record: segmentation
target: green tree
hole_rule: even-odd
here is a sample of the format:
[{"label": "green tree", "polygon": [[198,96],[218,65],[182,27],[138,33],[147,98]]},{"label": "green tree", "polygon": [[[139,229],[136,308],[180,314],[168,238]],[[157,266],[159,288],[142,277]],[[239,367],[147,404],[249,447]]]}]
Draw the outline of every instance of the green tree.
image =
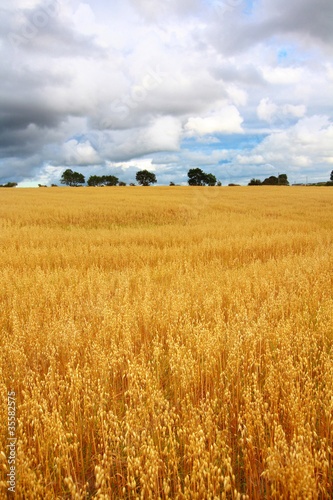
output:
[{"label": "green tree", "polygon": [[330,181],[332,181],[333,183],[333,171],[332,169],[330,176]]},{"label": "green tree", "polygon": [[250,186],[255,185],[261,185],[262,183],[260,179],[258,179],[252,178],[248,185]]},{"label": "green tree", "polygon": [[83,175],[77,172],[73,172],[71,169],[67,169],[62,175],[60,181],[61,183],[72,187],[76,187],[80,184],[84,184],[85,183],[85,179]]},{"label": "green tree", "polygon": [[119,186],[126,186],[126,183],[122,181],[120,181],[119,184]]},{"label": "green tree", "polygon": [[105,184],[107,186],[115,186],[118,184],[119,180],[116,176],[110,175],[104,175],[103,177],[102,175],[103,184]]},{"label": "green tree", "polygon": [[212,174],[211,173],[207,174],[204,174],[204,182],[209,186],[215,186],[217,181],[216,177]]},{"label": "green tree", "polygon": [[17,185],[17,183],[13,182],[8,182],[8,183],[4,185],[0,185],[0,187],[16,187]]},{"label": "green tree", "polygon": [[278,177],[278,184],[281,185],[289,185],[289,182],[286,174],[280,174]]},{"label": "green tree", "polygon": [[207,174],[204,172],[199,168],[194,168],[196,169],[190,169],[188,172],[188,184],[192,186],[206,186],[204,185],[215,186],[216,184],[216,177],[212,174],[211,173]]},{"label": "green tree", "polygon": [[289,182],[286,174],[280,174],[278,177],[274,176],[270,176],[270,177],[265,179],[262,183],[264,185],[289,185]]},{"label": "green tree", "polygon": [[264,185],[278,185],[278,178],[275,176],[271,176],[267,178],[261,183]]},{"label": "green tree", "polygon": [[103,186],[101,185],[110,186],[114,186],[118,184],[119,179],[116,177],[112,175],[105,175],[101,176],[94,175],[90,176],[87,182],[88,186]]},{"label": "green tree", "polygon": [[99,186],[104,183],[103,182],[102,177],[95,175],[91,175],[88,180],[87,183],[88,186],[93,187]]},{"label": "green tree", "polygon": [[146,170],[141,170],[143,171],[138,171],[136,174],[136,180],[140,185],[145,186],[149,186],[149,185],[157,182],[155,174],[150,172]]},{"label": "green tree", "polygon": [[190,169],[188,172],[188,179],[189,177],[188,184],[191,186],[204,186],[205,184],[204,180],[205,176],[204,172],[199,168],[194,168],[196,169]]}]

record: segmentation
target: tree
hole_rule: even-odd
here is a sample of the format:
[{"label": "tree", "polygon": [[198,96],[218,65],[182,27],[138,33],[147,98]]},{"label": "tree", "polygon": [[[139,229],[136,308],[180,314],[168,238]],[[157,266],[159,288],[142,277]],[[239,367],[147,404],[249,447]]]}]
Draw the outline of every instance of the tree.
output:
[{"label": "tree", "polygon": [[287,175],[285,174],[280,174],[278,177],[278,184],[281,185],[289,185],[289,180],[288,182]]},{"label": "tree", "polygon": [[102,176],[102,180],[104,185],[109,186],[115,186],[118,184],[119,180],[116,176],[110,175],[104,175],[106,176]]},{"label": "tree", "polygon": [[212,174],[211,173],[207,174],[203,172],[200,168],[196,168],[194,169],[190,169],[188,172],[188,184],[192,186],[204,186],[206,185],[211,186],[215,186],[216,182],[216,177]]},{"label": "tree", "polygon": [[252,178],[248,185],[250,186],[255,185],[261,185],[262,183],[260,179],[258,179]]},{"label": "tree", "polygon": [[270,176],[270,177],[265,179],[262,183],[264,185],[278,185],[278,178],[275,176]]},{"label": "tree", "polygon": [[114,186],[118,184],[119,179],[116,177],[112,175],[105,175],[101,176],[94,175],[90,176],[87,182],[88,186],[104,186],[102,185],[109,186]]},{"label": "tree", "polygon": [[126,183],[122,181],[120,181],[119,184],[119,186],[126,186]]},{"label": "tree", "polygon": [[188,184],[191,186],[203,186],[205,185],[204,178],[205,175],[203,171],[199,168],[194,168],[196,169],[190,169],[188,172],[188,179],[189,177]]},{"label": "tree", "polygon": [[262,185],[289,185],[289,182],[286,174],[280,174],[278,177],[274,176],[270,176],[270,177],[265,179],[262,183]]},{"label": "tree", "polygon": [[333,171],[332,169],[330,176],[330,181],[332,181],[333,183]]},{"label": "tree", "polygon": [[17,185],[17,183],[13,182],[8,182],[8,183],[4,185],[0,185],[0,187],[16,187]]},{"label": "tree", "polygon": [[91,175],[88,180],[87,183],[88,186],[93,187],[100,186],[102,183],[102,177],[95,175]]},{"label": "tree", "polygon": [[222,183],[219,179],[217,182],[217,186],[221,187],[222,185]]},{"label": "tree", "polygon": [[79,184],[83,184],[85,183],[85,179],[83,175],[77,172],[73,172],[71,169],[67,169],[65,172],[64,171],[60,180],[61,183],[72,187],[73,186],[77,187]]},{"label": "tree", "polygon": [[175,183],[171,181],[169,185],[170,186],[175,186]]},{"label": "tree", "polygon": [[210,173],[211,174],[205,174],[205,183],[209,186],[215,186],[217,181],[215,176],[214,175]]},{"label": "tree", "polygon": [[149,186],[149,185],[157,182],[155,174],[150,172],[146,170],[141,170],[143,171],[138,171],[136,174],[136,179],[139,184],[143,186]]}]

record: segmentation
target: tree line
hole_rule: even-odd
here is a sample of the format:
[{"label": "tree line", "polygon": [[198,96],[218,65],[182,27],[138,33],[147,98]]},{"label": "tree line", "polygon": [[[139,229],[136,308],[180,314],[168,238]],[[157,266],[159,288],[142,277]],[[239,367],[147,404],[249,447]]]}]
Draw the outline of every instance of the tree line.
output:
[{"label": "tree line", "polygon": [[251,179],[251,180],[248,185],[250,186],[255,185],[289,185],[289,182],[286,174],[281,174],[277,176],[279,177],[273,176],[271,176],[267,178],[262,181],[259,179],[254,179],[256,178]]},{"label": "tree line", "polygon": [[[104,175],[100,176],[96,175],[91,175],[87,181],[87,185],[92,187],[103,186],[126,186],[126,183],[122,181],[119,181],[119,178],[113,175]],[[60,181],[61,183],[71,187],[78,186],[85,183],[85,178],[83,174],[77,172],[73,172],[71,169],[67,169],[62,175]],[[136,179],[139,184],[145,186],[149,186],[149,185],[157,182],[155,174],[150,172],[146,170],[143,170],[136,173]]]},{"label": "tree line", "polygon": [[[199,168],[195,168],[188,171],[188,184],[191,186],[222,186],[221,182],[211,173],[205,173]],[[91,175],[87,181],[87,185],[92,187],[103,186],[126,186],[125,182],[119,181],[118,177],[111,175]],[[60,181],[61,183],[72,187],[76,187],[85,183],[85,178],[83,174],[68,169],[63,172]],[[248,184],[249,186],[258,185],[290,185],[286,174],[279,174],[278,177],[274,176],[270,176],[262,181],[253,177]],[[146,170],[141,170],[136,173],[136,180],[140,186],[149,186],[157,182],[156,175]],[[330,181],[323,183],[319,183],[316,185],[333,185],[333,169],[330,174]],[[17,183],[13,182],[9,182],[4,185],[0,185],[0,187],[16,187]],[[46,187],[48,186],[38,184],[38,187]],[[170,182],[170,186],[175,186],[174,182]],[[130,187],[136,184],[130,183]],[[230,187],[236,184],[229,184]],[[57,184],[51,184],[52,187]]]},{"label": "tree line", "polygon": [[[188,170],[188,184],[192,186],[203,186],[207,185],[210,186],[221,185],[221,182],[217,180],[213,174],[204,172],[198,168]],[[95,187],[98,186],[107,186],[126,185],[126,183],[119,181],[118,177],[111,175],[104,175],[100,176],[96,175],[91,175],[87,181],[87,185]],[[77,172],[73,172],[71,169],[67,169],[62,175],[60,181],[61,183],[71,187],[78,186],[85,183],[85,178],[83,174]],[[141,170],[136,173],[136,181],[143,186],[148,186],[157,182],[156,175],[153,173],[146,170]],[[172,181],[169,185],[175,185]]]},{"label": "tree line", "polygon": [[11,187],[16,187],[17,185],[17,183],[13,182],[9,182],[3,185],[0,185],[0,187],[6,187],[4,188]]}]

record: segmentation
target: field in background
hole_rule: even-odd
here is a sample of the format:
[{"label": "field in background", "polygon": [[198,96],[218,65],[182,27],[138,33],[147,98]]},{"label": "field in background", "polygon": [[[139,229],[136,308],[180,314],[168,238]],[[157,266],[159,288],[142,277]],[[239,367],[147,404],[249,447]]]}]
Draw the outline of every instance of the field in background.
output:
[{"label": "field in background", "polygon": [[214,188],[166,187],[62,188],[0,190],[0,391],[1,499],[7,498],[7,391],[15,390],[17,399],[17,422],[16,499],[23,499],[237,499],[328,499],[333,497],[333,245],[333,189],[309,187],[258,187]]}]

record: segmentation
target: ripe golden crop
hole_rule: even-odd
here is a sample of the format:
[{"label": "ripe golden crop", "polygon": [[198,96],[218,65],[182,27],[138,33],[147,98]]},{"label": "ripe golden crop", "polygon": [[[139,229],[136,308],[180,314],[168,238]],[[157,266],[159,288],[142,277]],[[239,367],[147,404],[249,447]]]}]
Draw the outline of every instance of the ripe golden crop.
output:
[{"label": "ripe golden crop", "polygon": [[0,381],[1,399],[0,428],[0,499],[7,498],[8,451],[7,392],[16,391],[16,499],[198,499],[329,499],[333,497],[333,248],[332,189],[312,187],[253,187],[235,188],[192,187],[60,188],[0,190],[0,221]]}]

